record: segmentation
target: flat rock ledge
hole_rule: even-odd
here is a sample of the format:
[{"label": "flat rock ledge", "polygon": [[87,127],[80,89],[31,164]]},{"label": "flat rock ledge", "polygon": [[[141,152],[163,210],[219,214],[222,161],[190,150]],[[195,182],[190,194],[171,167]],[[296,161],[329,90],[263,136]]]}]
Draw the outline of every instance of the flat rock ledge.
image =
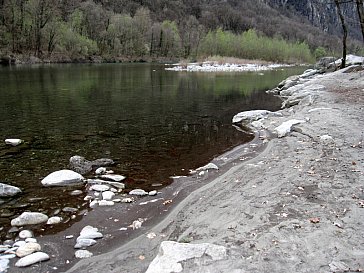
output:
[{"label": "flat rock ledge", "polygon": [[185,262],[192,259],[194,260],[194,263],[206,263],[210,261],[216,261],[225,259],[227,255],[226,249],[225,247],[207,243],[198,244],[180,243],[172,241],[165,241],[161,243],[158,254],[155,258],[150,264],[146,272],[147,273],[165,273],[182,272],[183,270],[182,262]]}]

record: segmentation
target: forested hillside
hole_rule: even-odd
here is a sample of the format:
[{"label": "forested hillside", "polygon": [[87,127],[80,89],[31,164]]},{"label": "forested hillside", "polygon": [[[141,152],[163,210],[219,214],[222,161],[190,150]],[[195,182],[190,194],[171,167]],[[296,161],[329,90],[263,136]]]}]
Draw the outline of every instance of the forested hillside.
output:
[{"label": "forested hillside", "polygon": [[[313,26],[304,13],[286,6],[278,5],[277,1],[250,0],[88,0],[0,0],[0,55],[35,56],[52,61],[127,60],[179,59],[183,58],[194,59],[213,55],[230,56],[245,58],[258,58],[273,61],[312,61],[312,53],[322,54],[324,50],[335,51],[340,48],[340,38],[331,31],[324,31],[318,26]],[[351,50],[359,50],[359,42],[352,42]],[[336,9],[331,4],[328,9]]]}]

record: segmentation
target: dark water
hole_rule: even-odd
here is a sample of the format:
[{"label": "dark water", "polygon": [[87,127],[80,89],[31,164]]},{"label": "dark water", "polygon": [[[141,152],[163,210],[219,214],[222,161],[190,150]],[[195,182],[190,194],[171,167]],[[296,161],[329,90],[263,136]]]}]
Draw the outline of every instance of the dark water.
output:
[{"label": "dark water", "polygon": [[[17,198],[4,200],[0,208],[0,223],[8,223],[12,217],[24,210],[48,212],[64,206],[78,207],[82,202],[83,196],[70,198],[68,189],[56,188],[41,188],[40,180],[53,171],[67,168],[69,159],[72,155],[81,155],[91,160],[104,157],[111,158],[118,163],[111,168],[117,173],[127,176],[126,185],[128,189],[141,188],[150,189],[154,183],[167,184],[171,182],[170,175],[186,175],[188,170],[204,165],[214,157],[235,146],[251,140],[251,136],[238,131],[231,126],[232,116],[241,111],[255,109],[277,110],[281,102],[276,98],[262,91],[275,87],[283,78],[302,72],[304,68],[296,68],[267,72],[262,75],[255,73],[192,73],[165,71],[163,65],[135,64],[103,64],[101,65],[57,65],[9,67],[0,67],[0,181],[20,187],[24,193]],[[2,140],[7,138],[21,138],[27,142],[17,147],[7,147]]]}]

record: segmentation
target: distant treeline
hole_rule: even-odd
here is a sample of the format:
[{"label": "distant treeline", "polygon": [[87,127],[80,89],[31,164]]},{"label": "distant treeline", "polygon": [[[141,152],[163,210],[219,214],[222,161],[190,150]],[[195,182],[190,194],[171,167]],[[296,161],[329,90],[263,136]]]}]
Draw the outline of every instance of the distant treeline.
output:
[{"label": "distant treeline", "polygon": [[[314,39],[314,35],[318,30],[305,24],[293,23],[287,26],[285,32],[281,24],[273,26],[272,22],[277,23],[275,18],[265,18],[267,24],[260,29],[261,22],[264,15],[253,14],[261,4],[251,0],[244,1],[245,13],[250,12],[250,17],[243,17],[237,9],[230,3],[223,5],[216,4],[220,1],[211,1],[209,8],[204,9],[200,1],[186,0],[144,0],[136,1],[116,0],[112,1],[50,0],[1,0],[0,5],[0,54],[34,55],[38,57],[59,60],[71,60],[100,56],[107,60],[133,60],[158,58],[177,59],[198,59],[213,55],[286,62],[309,62],[313,60],[315,53],[325,54],[324,48],[315,49],[321,44],[332,50],[339,44],[337,38],[322,35],[326,40]],[[261,6],[259,12],[277,16],[269,7]],[[291,21],[281,18],[286,24]],[[335,44],[331,48],[330,43]]]}]

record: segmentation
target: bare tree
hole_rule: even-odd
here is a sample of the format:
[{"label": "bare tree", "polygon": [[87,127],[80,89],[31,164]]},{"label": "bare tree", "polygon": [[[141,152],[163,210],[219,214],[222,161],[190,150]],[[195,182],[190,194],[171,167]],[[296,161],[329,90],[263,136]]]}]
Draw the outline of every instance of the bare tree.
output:
[{"label": "bare tree", "polygon": [[343,44],[342,53],[342,59],[341,68],[345,68],[346,63],[346,59],[347,43],[346,45],[347,37],[348,33],[347,28],[345,21],[340,5],[340,1],[338,0],[334,0],[336,7],[341,23],[343,31],[342,46]]},{"label": "bare tree", "polygon": [[363,38],[363,42],[364,40],[364,5],[363,0],[356,0],[356,4],[359,18],[359,21],[360,25]]}]

